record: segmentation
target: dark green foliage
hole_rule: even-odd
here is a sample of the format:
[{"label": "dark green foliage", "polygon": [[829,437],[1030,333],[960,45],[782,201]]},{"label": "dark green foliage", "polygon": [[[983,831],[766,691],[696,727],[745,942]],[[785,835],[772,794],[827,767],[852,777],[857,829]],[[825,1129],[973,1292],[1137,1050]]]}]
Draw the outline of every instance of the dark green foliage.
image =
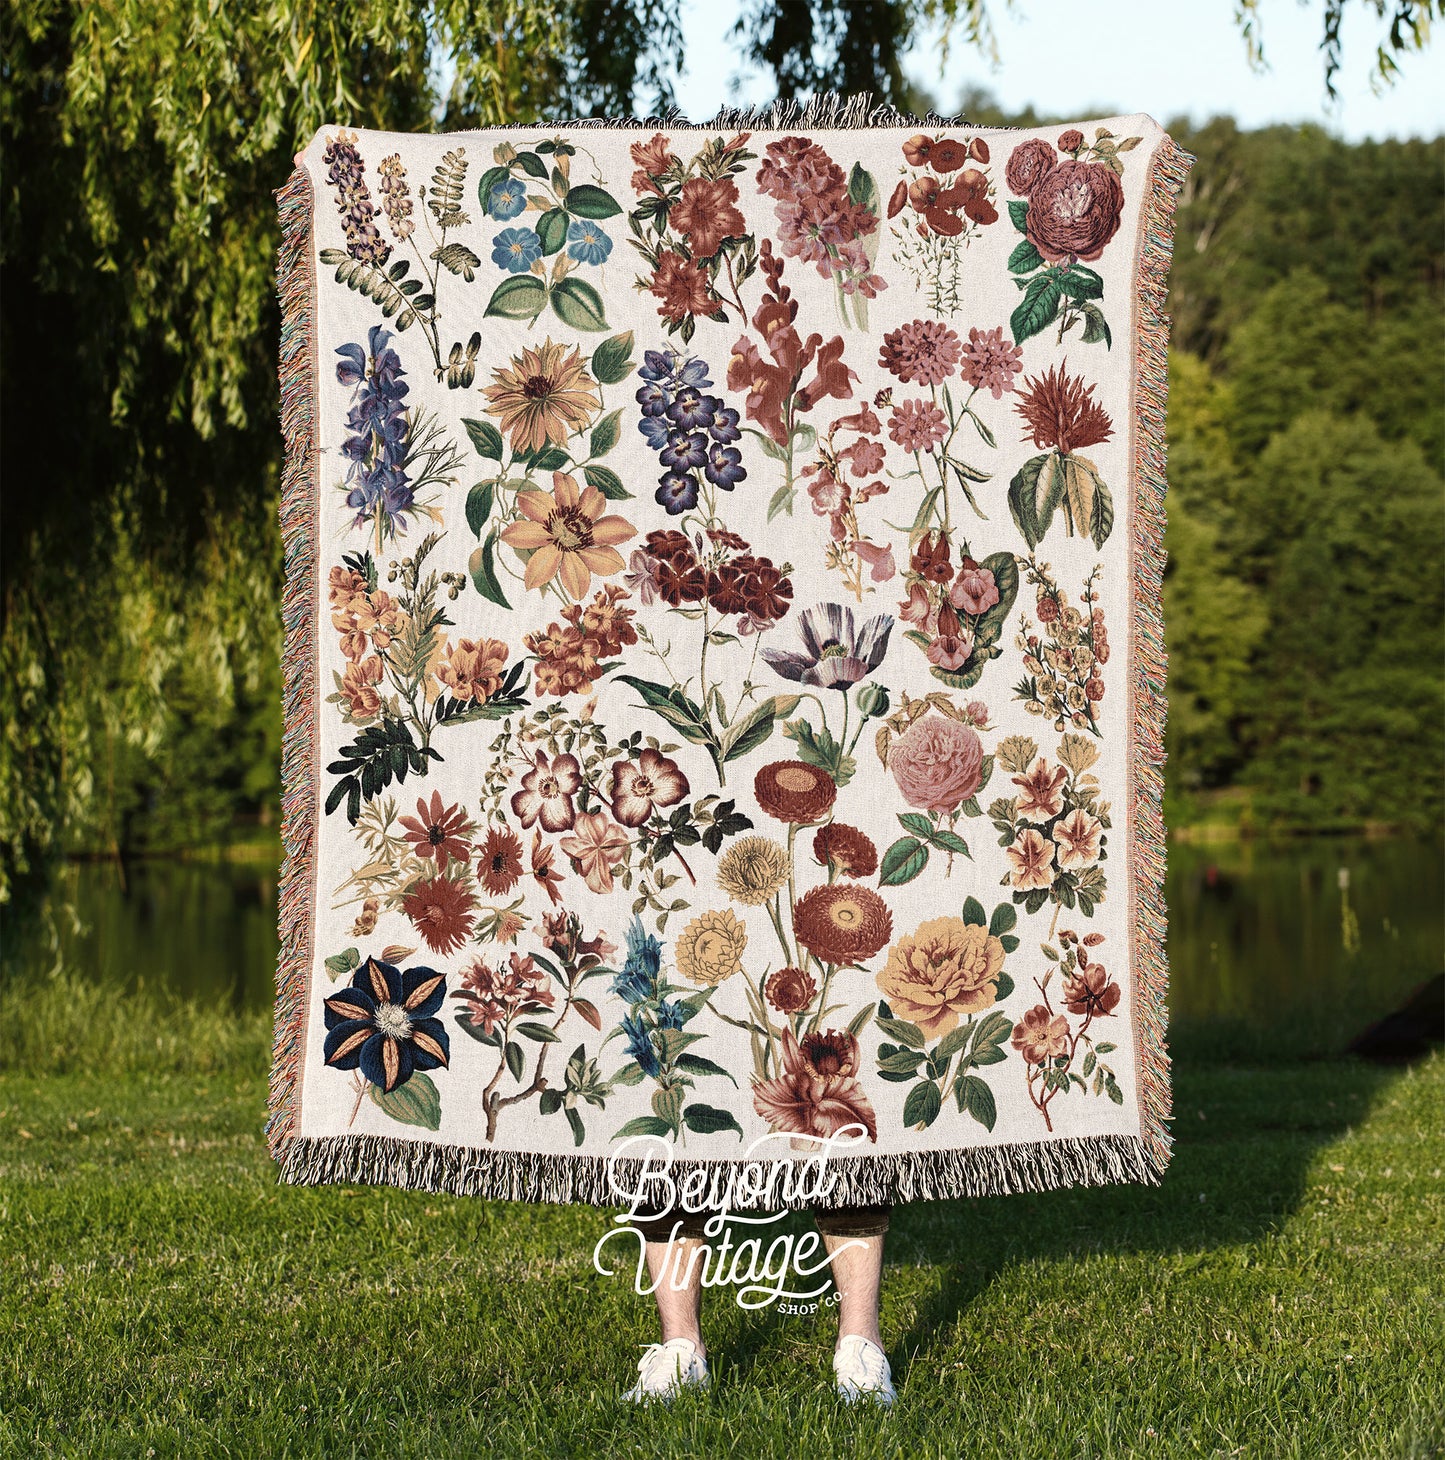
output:
[{"label": "dark green foliage", "polygon": [[1247,792],[1253,821],[1323,830],[1371,822],[1425,828],[1437,816],[1444,742],[1440,652],[1445,535],[1441,514],[1445,363],[1439,332],[1445,215],[1440,141],[1348,145],[1312,127],[1244,133],[1220,118],[1196,133],[1175,129],[1180,142],[1200,156],[1181,201],[1171,293],[1174,316],[1169,424],[1169,565],[1165,592],[1170,651],[1170,789],[1182,816],[1194,791],[1233,786]]},{"label": "dark green foliage", "polygon": [[[0,634],[0,901],[68,846],[172,846],[213,839],[229,820],[275,820],[278,795],[280,593],[274,199],[297,149],[324,123],[405,130],[453,129],[513,119],[646,110],[667,102],[680,50],[677,0],[546,0],[510,7],[341,0],[325,13],[284,3],[257,8],[19,0],[1,18],[0,138],[8,169],[0,231],[0,356],[3,618]],[[1440,313],[1442,211],[1439,140],[1349,145],[1312,126],[1245,132],[1223,117],[1174,134],[1200,158],[1182,200],[1170,307],[1175,317],[1176,384],[1198,356],[1209,404],[1196,429],[1171,410],[1171,602],[1191,607],[1173,616],[1173,789],[1273,781],[1305,726],[1255,714],[1245,687],[1264,667],[1255,652],[1306,568],[1240,536],[1260,494],[1259,461],[1293,472],[1297,456],[1267,447],[1307,407],[1359,424],[1377,463],[1352,448],[1350,481],[1374,482],[1398,466],[1417,493],[1436,480],[1442,447]],[[929,9],[967,42],[992,50],[986,8],[972,0],[812,0],[783,7],[747,0],[738,26],[748,57],[771,71],[781,96],[865,88],[906,108],[925,108],[899,64]],[[1440,670],[1429,638],[1412,640],[1408,695],[1349,721],[1356,760],[1386,765],[1384,736],[1414,718],[1413,751],[1432,765]],[[1338,612],[1351,622],[1420,626],[1429,603],[1413,599],[1402,618],[1373,575]],[[975,91],[961,105],[977,124],[1032,125]],[[577,328],[602,328],[602,316],[582,290],[559,296]],[[1432,573],[1439,538],[1426,522],[1413,562],[1420,583]],[[586,477],[610,498],[627,495],[616,475],[593,463]],[[472,206],[459,172],[442,186],[440,207]],[[1414,35],[1398,22],[1381,56],[1411,48]],[[474,583],[490,587],[487,537],[472,564]],[[447,378],[462,387],[470,368],[457,341]],[[1282,815],[1311,811],[1317,794],[1293,792]],[[455,67],[448,95],[433,92],[439,59]],[[473,258],[455,249],[437,262],[464,275]],[[1318,572],[1309,587],[1327,595],[1339,577]],[[1373,799],[1351,792],[1330,815]],[[1326,37],[1341,0],[1326,0]]]}]

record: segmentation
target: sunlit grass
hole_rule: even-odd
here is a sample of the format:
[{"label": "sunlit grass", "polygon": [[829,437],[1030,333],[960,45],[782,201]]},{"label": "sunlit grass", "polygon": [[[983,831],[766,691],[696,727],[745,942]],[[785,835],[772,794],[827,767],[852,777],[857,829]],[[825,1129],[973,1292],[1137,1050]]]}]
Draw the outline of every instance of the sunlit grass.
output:
[{"label": "sunlit grass", "polygon": [[272,1027],[271,1010],[238,1010],[224,999],[207,1002],[181,997],[166,988],[143,984],[128,991],[67,968],[54,973],[11,974],[0,986],[0,1072],[59,1074],[82,1071],[94,1076],[145,1073],[210,1073],[263,1074],[269,1055]]},{"label": "sunlit grass", "polygon": [[840,1410],[828,1391],[829,1321],[740,1312],[723,1293],[709,1299],[714,1391],[669,1410],[635,1413],[612,1402],[651,1334],[648,1303],[590,1268],[602,1215],[589,1209],[506,1205],[376,1189],[278,1187],[261,1136],[264,1078],[257,1074],[0,1075],[0,1332],[0,1455],[736,1456],[1077,1457],[1081,1456],[1424,1457],[1442,1453],[1445,1326],[1438,1281],[1445,1252],[1445,1060],[1438,1055],[1407,1072],[1327,1062],[1273,1068],[1183,1067],[1176,1072],[1176,1153],[1163,1188],[1126,1187],[910,1206],[895,1216],[883,1324],[902,1397],[888,1416]]}]

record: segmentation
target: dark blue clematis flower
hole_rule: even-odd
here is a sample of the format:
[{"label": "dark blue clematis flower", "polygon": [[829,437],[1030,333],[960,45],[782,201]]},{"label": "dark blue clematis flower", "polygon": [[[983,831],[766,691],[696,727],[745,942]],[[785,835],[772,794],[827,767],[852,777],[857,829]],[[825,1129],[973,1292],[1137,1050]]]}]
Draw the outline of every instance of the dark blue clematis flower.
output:
[{"label": "dark blue clematis flower", "polygon": [[708,429],[714,440],[725,444],[735,442],[741,438],[740,420],[739,411],[730,407],[722,407],[714,413],[714,418]]},{"label": "dark blue clematis flower", "polygon": [[327,1032],[324,1048],[325,1063],[341,1070],[359,1069],[366,1080],[389,1093],[419,1072],[449,1065],[449,1035],[436,1015],[445,998],[445,975],[425,966],[404,970],[370,957],[359,965],[350,985],[324,1001],[324,1015]]},{"label": "dark blue clematis flower", "polygon": [[657,502],[671,515],[680,515],[696,506],[700,488],[694,477],[675,472],[668,472],[660,478],[660,484],[654,495]]},{"label": "dark blue clematis flower", "polygon": [[886,614],[875,616],[856,631],[852,609],[836,603],[818,604],[800,614],[797,621],[804,647],[803,653],[763,647],[762,656],[776,672],[786,679],[819,687],[834,688],[846,694],[849,688],[877,670],[885,656],[894,619]]},{"label": "dark blue clematis flower", "polygon": [[710,425],[722,403],[718,398],[704,394],[695,387],[688,386],[680,390],[667,410],[668,417],[681,429],[690,431],[699,427],[705,428]]},{"label": "dark blue clematis flower", "polygon": [[659,459],[662,465],[672,470],[681,471],[703,467],[708,459],[708,438],[700,431],[691,432],[673,431],[659,454]]},{"label": "dark blue clematis flower", "polygon": [[627,1053],[638,1064],[644,1075],[656,1078],[661,1068],[657,1053],[649,1037],[648,1031],[640,1016],[630,1014],[623,1017],[620,1026],[627,1041]]},{"label": "dark blue clematis flower", "polygon": [[708,451],[704,473],[707,479],[724,490],[730,490],[747,476],[746,469],[742,466],[740,451],[735,447],[714,443]]}]

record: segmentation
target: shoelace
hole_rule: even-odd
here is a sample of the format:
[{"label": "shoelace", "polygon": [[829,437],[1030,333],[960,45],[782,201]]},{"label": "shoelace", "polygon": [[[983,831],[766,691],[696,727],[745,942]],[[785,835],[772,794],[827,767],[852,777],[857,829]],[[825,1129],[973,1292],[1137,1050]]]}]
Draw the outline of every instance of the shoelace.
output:
[{"label": "shoelace", "polygon": [[649,1386],[664,1376],[680,1382],[690,1366],[690,1362],[684,1365],[682,1351],[676,1347],[670,1350],[666,1344],[652,1343],[645,1346],[644,1353],[637,1366],[640,1380]]},{"label": "shoelace", "polygon": [[859,1385],[859,1369],[867,1387],[879,1387],[888,1369],[886,1355],[874,1345],[860,1343],[850,1345],[843,1372],[839,1377],[846,1383]]}]

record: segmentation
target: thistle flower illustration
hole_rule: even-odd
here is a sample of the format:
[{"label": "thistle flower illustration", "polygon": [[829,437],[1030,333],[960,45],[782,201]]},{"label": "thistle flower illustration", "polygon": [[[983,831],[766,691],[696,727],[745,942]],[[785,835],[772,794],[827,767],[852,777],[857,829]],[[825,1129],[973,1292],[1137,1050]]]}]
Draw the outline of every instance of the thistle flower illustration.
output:
[{"label": "thistle flower illustration", "polygon": [[383,206],[394,236],[404,242],[414,231],[415,225],[411,218],[413,203],[406,179],[406,171],[401,162],[399,154],[395,153],[383,158],[378,167]]},{"label": "thistle flower illustration", "polygon": [[355,135],[342,128],[326,145],[322,160],[329,165],[327,181],[335,187],[347,239],[347,252],[357,260],[378,267],[384,265],[390,257],[391,247],[382,240],[375,221],[376,213],[364,176],[365,164],[355,145]]}]

